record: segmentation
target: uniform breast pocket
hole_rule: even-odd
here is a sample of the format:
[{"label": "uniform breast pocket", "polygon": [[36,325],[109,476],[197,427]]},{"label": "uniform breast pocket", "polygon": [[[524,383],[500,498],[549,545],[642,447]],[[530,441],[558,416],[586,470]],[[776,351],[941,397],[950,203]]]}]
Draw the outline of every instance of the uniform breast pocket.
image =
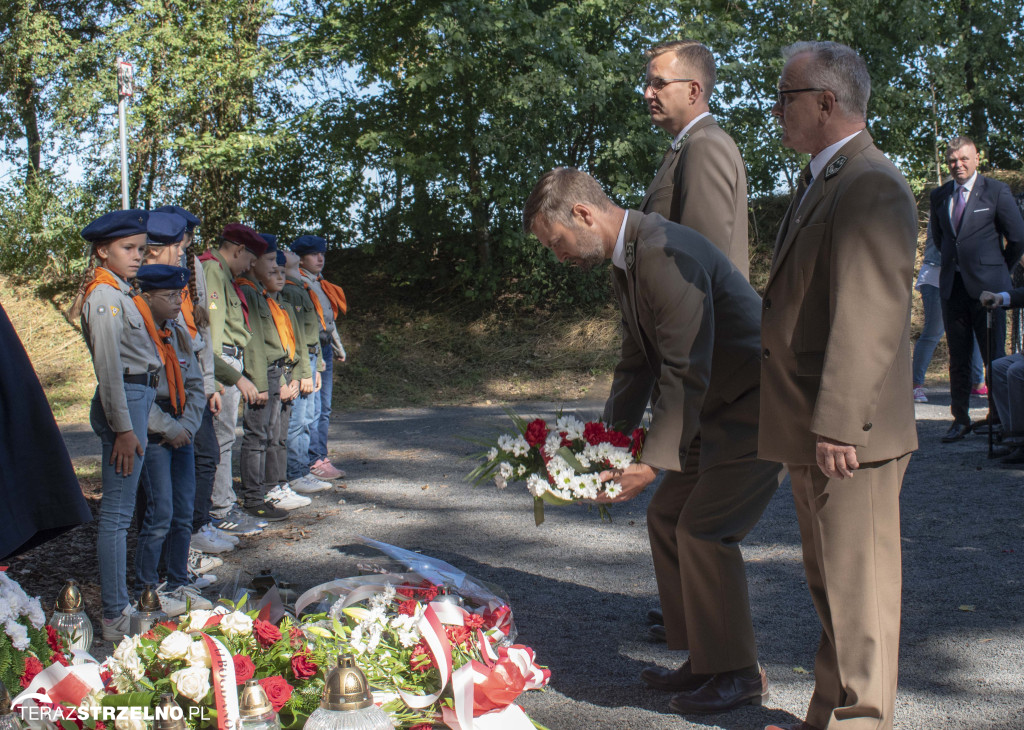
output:
[{"label": "uniform breast pocket", "polygon": [[129,326],[134,329],[140,329],[145,327],[143,317],[137,312],[126,312],[125,318]]}]

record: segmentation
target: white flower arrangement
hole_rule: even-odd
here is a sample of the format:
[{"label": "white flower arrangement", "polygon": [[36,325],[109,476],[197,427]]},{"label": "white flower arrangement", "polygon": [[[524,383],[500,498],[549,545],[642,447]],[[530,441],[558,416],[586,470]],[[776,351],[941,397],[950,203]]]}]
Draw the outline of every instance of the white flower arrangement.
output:
[{"label": "white flower arrangement", "polygon": [[4,629],[14,648],[20,651],[28,650],[30,641],[26,626],[20,621],[25,618],[31,626],[37,630],[42,628],[45,622],[45,616],[38,598],[30,598],[18,583],[5,574],[7,572],[0,572],[0,620],[4,625]]}]

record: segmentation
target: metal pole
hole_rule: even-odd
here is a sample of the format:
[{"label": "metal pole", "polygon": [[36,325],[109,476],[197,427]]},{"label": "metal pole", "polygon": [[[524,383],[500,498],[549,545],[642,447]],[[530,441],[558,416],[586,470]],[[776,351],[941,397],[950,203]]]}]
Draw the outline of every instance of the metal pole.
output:
[{"label": "metal pole", "polygon": [[120,133],[120,164],[122,208],[126,210],[129,208],[129,189],[128,178],[126,114],[127,96],[119,96],[118,105],[118,110]]}]

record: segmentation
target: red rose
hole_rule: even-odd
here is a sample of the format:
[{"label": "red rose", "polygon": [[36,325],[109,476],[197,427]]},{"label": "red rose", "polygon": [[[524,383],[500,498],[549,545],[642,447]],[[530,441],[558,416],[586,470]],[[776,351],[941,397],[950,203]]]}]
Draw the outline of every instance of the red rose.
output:
[{"label": "red rose", "polygon": [[63,653],[58,651],[52,654],[49,660],[51,664],[60,664],[64,666],[69,666],[70,664],[66,658]]},{"label": "red rose", "polygon": [[596,445],[608,441],[605,425],[600,422],[591,422],[584,425],[584,440],[591,445]]},{"label": "red rose", "polygon": [[402,602],[399,606],[398,610],[401,615],[414,616],[419,606],[418,602],[414,600],[408,600]]},{"label": "red rose", "polygon": [[646,430],[642,428],[636,428],[632,433],[632,446],[631,451],[634,458],[638,458],[642,450],[646,435]]},{"label": "red rose", "polygon": [[47,645],[55,652],[63,652],[63,644],[57,631],[50,625],[46,625],[45,628],[47,636]]},{"label": "red rose", "polygon": [[253,677],[255,672],[255,665],[249,657],[244,655],[236,655],[232,657],[233,659],[237,684],[242,684]]},{"label": "red rose", "polygon": [[548,429],[544,420],[540,419],[536,419],[528,424],[524,437],[528,444],[533,447],[543,446],[546,440],[548,433]]},{"label": "red rose", "polygon": [[291,661],[291,667],[294,675],[297,680],[301,680],[310,678],[316,675],[319,669],[318,665],[312,662],[307,655],[301,654],[296,654]]},{"label": "red rose", "polygon": [[465,616],[464,621],[466,626],[471,629],[474,630],[482,628],[484,624],[484,619],[480,614],[470,613]]},{"label": "red rose", "polygon": [[263,688],[271,703],[275,712],[279,712],[284,705],[289,701],[293,691],[293,687],[280,675],[260,679],[259,683]]},{"label": "red rose", "polygon": [[265,648],[269,647],[282,639],[281,631],[274,625],[266,621],[256,619],[253,623],[253,629],[259,643]]},{"label": "red rose", "polygon": [[104,685],[108,684],[112,678],[112,672],[108,670],[103,670],[100,674],[101,681],[105,684]]},{"label": "red rose", "polygon": [[35,677],[45,668],[37,657],[29,656],[24,658],[24,666],[23,673],[20,680],[20,687],[27,688]]}]

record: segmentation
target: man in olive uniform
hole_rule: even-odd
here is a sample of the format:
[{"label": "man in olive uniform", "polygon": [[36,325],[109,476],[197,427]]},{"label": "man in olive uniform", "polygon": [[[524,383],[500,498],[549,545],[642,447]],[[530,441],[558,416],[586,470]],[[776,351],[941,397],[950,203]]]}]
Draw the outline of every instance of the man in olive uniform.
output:
[{"label": "man in olive uniform", "polygon": [[252,336],[247,313],[234,282],[235,277],[247,272],[257,257],[265,252],[268,243],[254,230],[237,222],[225,226],[219,240],[219,248],[202,255],[201,260],[207,280],[211,336],[214,354],[214,371],[216,380],[223,388],[221,409],[215,420],[216,433],[220,448],[220,459],[214,484],[210,514],[217,528],[235,534],[253,534],[259,531],[259,524],[238,509],[232,483],[231,459],[240,400],[255,403],[260,394],[253,383],[242,374],[244,352]]}]

